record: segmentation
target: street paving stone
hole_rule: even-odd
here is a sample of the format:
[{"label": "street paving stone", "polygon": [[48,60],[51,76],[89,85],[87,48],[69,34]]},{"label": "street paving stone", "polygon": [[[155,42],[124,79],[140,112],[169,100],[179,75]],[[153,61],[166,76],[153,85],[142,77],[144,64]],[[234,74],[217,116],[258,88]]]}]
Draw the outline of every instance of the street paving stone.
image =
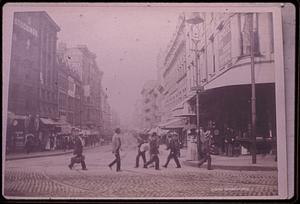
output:
[{"label": "street paving stone", "polygon": [[[115,170],[111,170],[106,166],[113,158],[110,151],[94,150],[86,153],[88,167],[88,171],[83,171],[78,163],[71,171],[67,166],[71,156],[60,156],[48,158],[48,161],[43,158],[28,159],[20,161],[5,161],[4,195],[8,196],[23,197],[63,197],[67,198],[80,197],[105,198],[116,197],[137,197],[141,198],[148,197],[160,198],[165,197],[186,197],[225,196],[274,196],[278,194],[277,171],[241,171],[219,170],[209,170],[186,166],[184,166],[180,169],[175,169],[175,164],[171,163],[166,170],[163,168],[158,171],[153,168],[133,168],[135,152],[127,154],[127,158],[122,159],[122,172],[115,172]],[[165,155],[160,160],[165,161]]]},{"label": "street paving stone", "polygon": [[136,172],[124,170],[123,172],[117,173],[113,171],[102,171],[97,174],[79,170],[69,171],[71,172],[61,171],[35,171],[31,169],[10,169],[5,171],[5,195],[16,196],[24,196],[77,197],[181,197],[216,196],[241,196],[270,195],[277,195],[278,190],[277,183],[277,172],[256,172],[254,175],[253,172],[238,172],[204,171],[199,172],[195,171],[169,171],[165,170],[158,173],[154,170],[145,169],[146,173],[144,175],[142,170]]}]

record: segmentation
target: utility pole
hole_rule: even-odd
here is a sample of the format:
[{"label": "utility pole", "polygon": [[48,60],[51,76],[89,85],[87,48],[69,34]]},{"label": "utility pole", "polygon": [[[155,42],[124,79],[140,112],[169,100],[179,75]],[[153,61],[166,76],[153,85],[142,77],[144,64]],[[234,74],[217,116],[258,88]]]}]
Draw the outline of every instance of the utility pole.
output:
[{"label": "utility pole", "polygon": [[255,80],[255,73],[254,54],[254,39],[253,22],[253,18],[254,16],[252,12],[250,15],[249,13],[250,27],[250,43],[251,63],[251,125],[252,129],[251,133],[252,145],[252,152],[251,150],[252,158],[252,163],[255,164],[256,164],[256,99]]}]

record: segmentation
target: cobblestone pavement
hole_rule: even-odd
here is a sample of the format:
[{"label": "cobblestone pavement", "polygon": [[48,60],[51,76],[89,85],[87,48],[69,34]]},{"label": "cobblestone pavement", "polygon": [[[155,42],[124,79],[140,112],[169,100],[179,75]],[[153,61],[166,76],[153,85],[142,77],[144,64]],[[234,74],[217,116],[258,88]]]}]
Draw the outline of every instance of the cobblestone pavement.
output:
[{"label": "cobblestone pavement", "polygon": [[[216,196],[266,196],[277,195],[278,191],[277,175],[277,171],[242,171],[208,170],[185,166],[180,169],[176,169],[173,160],[167,168],[157,171],[152,168],[145,169],[141,168],[134,168],[135,152],[129,149],[122,160],[122,167],[123,171],[118,173],[109,169],[106,165],[114,158],[108,149],[96,149],[85,152],[88,171],[82,171],[80,165],[76,165],[73,170],[68,169],[67,165],[70,159],[70,155],[65,155],[46,158],[39,158],[9,161],[5,161],[4,195],[9,196],[34,197],[91,197],[96,198],[119,197],[193,197]],[[162,163],[166,158],[166,152],[161,152],[160,158]]]}]

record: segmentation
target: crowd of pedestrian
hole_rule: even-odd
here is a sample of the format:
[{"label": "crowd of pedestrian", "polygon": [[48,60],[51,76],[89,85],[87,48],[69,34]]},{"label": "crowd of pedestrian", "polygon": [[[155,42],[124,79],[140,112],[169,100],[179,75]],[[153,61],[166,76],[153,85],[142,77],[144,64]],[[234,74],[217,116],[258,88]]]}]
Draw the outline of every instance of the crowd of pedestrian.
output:
[{"label": "crowd of pedestrian", "polygon": [[[140,134],[137,138],[137,154],[135,160],[135,168],[139,168],[140,158],[142,158],[143,168],[148,168],[149,166],[154,164],[155,170],[160,170],[160,162],[159,155],[160,153],[159,148],[160,144],[158,135],[155,132],[148,136],[150,137],[145,137],[145,135]],[[116,165],[116,171],[118,172],[122,171],[121,168],[121,158],[120,151],[122,151],[122,145],[121,132],[120,128],[116,128],[114,134],[112,138],[112,152],[115,158],[112,162],[107,165],[112,170],[113,165]],[[169,150],[169,154],[165,163],[162,167],[167,168],[170,161],[173,158],[176,164],[176,168],[182,168],[178,158],[180,155],[180,144],[178,136],[175,132],[171,136],[171,138],[167,144],[166,150]],[[74,152],[75,157],[72,157],[69,166],[70,169],[72,169],[75,163],[81,163],[82,169],[87,170],[85,162],[85,157],[84,157],[82,149],[84,145],[84,142],[81,137],[77,136],[75,137]],[[148,151],[149,156],[146,155]],[[147,157],[150,158],[147,160]]]}]

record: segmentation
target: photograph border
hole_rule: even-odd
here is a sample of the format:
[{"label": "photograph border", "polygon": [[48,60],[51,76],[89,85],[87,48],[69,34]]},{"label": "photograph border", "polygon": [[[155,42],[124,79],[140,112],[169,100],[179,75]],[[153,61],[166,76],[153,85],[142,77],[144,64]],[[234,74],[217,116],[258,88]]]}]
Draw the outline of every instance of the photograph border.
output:
[{"label": "photograph border", "polygon": [[[281,6],[279,3],[268,6],[266,2],[262,5],[258,4],[253,6],[254,3],[240,7],[240,3],[238,7],[236,4],[230,5],[232,3],[227,3],[226,7],[217,9],[213,6],[209,5],[213,11],[240,12],[273,12],[273,24],[274,28],[275,68],[276,116],[277,143],[278,159],[277,168],[278,166],[278,196],[261,196],[213,197],[199,197],[195,198],[191,197],[185,199],[194,199],[208,200],[212,199],[217,200],[223,199],[227,200],[246,199],[264,199],[268,200],[277,199],[286,199],[290,197],[289,187],[291,178],[290,171],[291,167],[288,167],[288,161],[290,161],[291,157],[288,153],[287,146],[289,138],[287,138],[287,107],[291,102],[286,101],[285,72],[284,56],[283,49],[284,49],[282,31],[282,15]],[[7,3],[3,8],[3,36],[2,40],[3,44],[3,53],[2,57],[3,75],[2,112],[2,127],[6,127],[8,90],[8,78],[4,76],[9,76],[11,45],[12,22],[13,14]],[[2,166],[5,167],[5,159],[6,154],[5,150],[6,138],[2,136]],[[206,11],[211,10],[209,8],[193,8],[189,10]],[[4,195],[4,172],[2,172],[2,195]],[[55,5],[65,4],[65,6],[72,6],[72,3],[50,3]],[[181,3],[177,6],[180,8],[185,4],[188,8],[192,3]],[[116,3],[100,3],[101,4],[105,4],[105,6],[116,6]],[[78,198],[70,198],[70,200],[76,199],[93,200],[96,198]],[[39,7],[48,5],[49,3],[43,3],[34,5],[34,6]],[[161,6],[161,3],[150,3],[152,7]],[[118,199],[124,200],[139,199],[141,198],[123,198],[116,198]],[[6,135],[6,128],[2,128],[2,135]],[[147,7],[148,3],[143,3],[134,5],[138,6],[143,5]],[[33,198],[29,198],[34,200],[45,199],[45,197],[40,198],[36,197]],[[95,6],[99,3],[89,3],[89,5]],[[100,199],[114,200],[115,198],[110,199],[105,197]],[[19,197],[16,199],[28,199],[28,196],[23,198]],[[165,199],[184,199],[186,198],[172,198],[174,197]],[[53,200],[60,199],[62,198],[51,198]],[[199,3],[201,7],[206,4]],[[77,2],[75,6],[80,6]],[[119,3],[123,5],[128,3]],[[161,200],[165,198],[157,198]],[[87,5],[87,2],[82,4]],[[31,3],[24,3],[27,5]],[[155,200],[156,198],[149,198]],[[19,5],[22,3],[16,3]],[[64,196],[63,199],[67,199]]]}]

